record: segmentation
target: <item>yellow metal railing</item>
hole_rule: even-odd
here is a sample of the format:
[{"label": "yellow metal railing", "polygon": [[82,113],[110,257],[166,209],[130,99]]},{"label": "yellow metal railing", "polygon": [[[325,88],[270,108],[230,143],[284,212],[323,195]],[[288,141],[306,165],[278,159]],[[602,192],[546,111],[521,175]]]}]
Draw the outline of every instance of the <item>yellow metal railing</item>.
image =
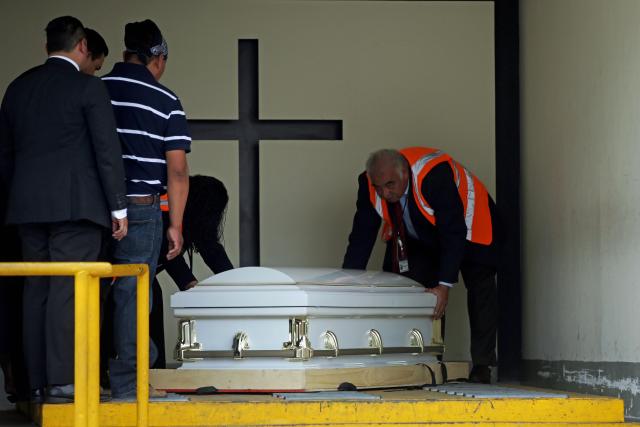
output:
[{"label": "yellow metal railing", "polygon": [[148,266],[144,264],[116,265],[99,262],[45,262],[41,263],[0,263],[0,276],[73,276],[75,280],[75,356],[74,377],[75,389],[74,412],[74,423],[76,427],[99,426],[99,413],[100,393],[99,389],[100,301],[99,278],[106,277],[136,276],[137,280],[137,426],[144,427],[148,426],[149,326],[149,275]]}]

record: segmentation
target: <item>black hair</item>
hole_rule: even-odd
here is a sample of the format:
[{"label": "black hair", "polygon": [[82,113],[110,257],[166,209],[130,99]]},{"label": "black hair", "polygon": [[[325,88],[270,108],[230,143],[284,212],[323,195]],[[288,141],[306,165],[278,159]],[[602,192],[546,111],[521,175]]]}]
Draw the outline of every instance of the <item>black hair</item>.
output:
[{"label": "black hair", "polygon": [[84,28],[81,22],[77,18],[70,16],[63,16],[54,19],[48,23],[45,29],[46,35],[46,45],[47,53],[49,53],[60,51],[71,52],[74,48],[85,36]]},{"label": "black hair", "polygon": [[163,40],[162,34],[158,26],[151,19],[147,19],[143,21],[128,23],[125,26],[125,35],[124,39],[126,50],[124,54],[124,58],[125,62],[130,61],[133,57],[137,57],[140,62],[146,65],[155,53],[151,51],[152,47],[162,44]]},{"label": "black hair", "polygon": [[105,40],[98,32],[94,30],[89,28],[84,28],[87,41],[87,48],[90,54],[92,60],[94,60],[104,55],[104,57],[108,56],[109,50]]},{"label": "black hair", "polygon": [[185,208],[183,220],[183,232],[186,249],[196,249],[206,246],[206,242],[220,242],[222,238],[223,221],[229,199],[227,191],[223,183],[217,179],[209,176],[197,175],[189,177],[189,193]]}]

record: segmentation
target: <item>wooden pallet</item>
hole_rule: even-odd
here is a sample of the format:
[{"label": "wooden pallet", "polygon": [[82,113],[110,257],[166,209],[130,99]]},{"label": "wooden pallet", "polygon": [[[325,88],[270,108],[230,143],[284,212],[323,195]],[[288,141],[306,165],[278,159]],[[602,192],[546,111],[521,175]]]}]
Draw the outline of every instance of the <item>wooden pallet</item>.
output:
[{"label": "wooden pallet", "polygon": [[350,383],[360,389],[418,386],[429,384],[441,384],[446,380],[468,378],[468,362],[435,362],[417,365],[328,369],[285,370],[202,370],[178,369],[150,370],[150,383],[157,389],[179,392],[191,392],[204,387],[213,387],[222,392],[262,392],[285,391],[319,391],[336,390],[341,383]]}]

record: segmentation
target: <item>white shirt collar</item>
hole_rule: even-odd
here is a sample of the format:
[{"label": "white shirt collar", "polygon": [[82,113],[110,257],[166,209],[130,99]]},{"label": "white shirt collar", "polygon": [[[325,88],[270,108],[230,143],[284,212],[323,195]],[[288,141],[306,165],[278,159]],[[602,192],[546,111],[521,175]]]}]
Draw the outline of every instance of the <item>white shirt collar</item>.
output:
[{"label": "white shirt collar", "polygon": [[80,71],[79,65],[76,62],[69,58],[64,56],[58,55],[52,55],[48,57],[51,58],[57,58],[62,59],[72,64],[77,70],[78,71]]}]

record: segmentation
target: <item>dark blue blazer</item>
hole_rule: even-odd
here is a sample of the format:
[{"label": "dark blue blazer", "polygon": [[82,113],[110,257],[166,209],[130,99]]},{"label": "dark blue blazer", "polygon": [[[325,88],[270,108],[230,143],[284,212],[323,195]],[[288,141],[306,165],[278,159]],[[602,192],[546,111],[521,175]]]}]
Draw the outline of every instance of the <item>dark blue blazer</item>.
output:
[{"label": "dark blue blazer", "polygon": [[69,62],[59,58],[49,58],[45,64],[32,68],[14,80],[6,90],[0,112],[0,197],[7,197],[6,222],[10,224],[41,223],[87,220],[106,227],[111,227],[110,211],[126,208],[124,174],[121,150],[110,100],[105,87],[100,79],[80,72]]}]

